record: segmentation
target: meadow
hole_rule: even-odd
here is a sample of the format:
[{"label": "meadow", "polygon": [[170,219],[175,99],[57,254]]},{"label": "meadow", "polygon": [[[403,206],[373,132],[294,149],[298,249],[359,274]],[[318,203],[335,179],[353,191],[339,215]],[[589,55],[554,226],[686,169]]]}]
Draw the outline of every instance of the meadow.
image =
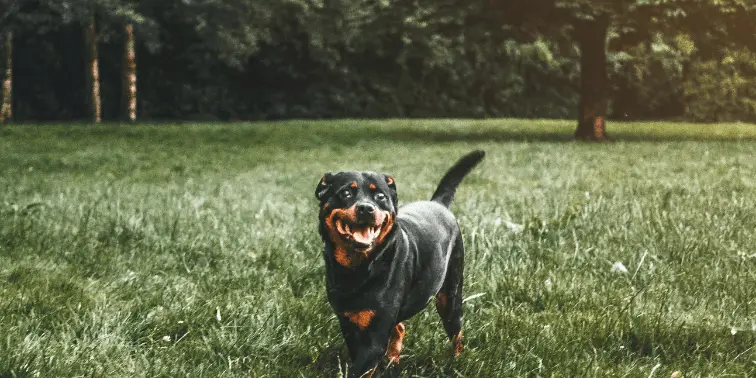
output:
[{"label": "meadow", "polygon": [[571,142],[575,122],[535,120],[342,120],[226,124],[88,125],[7,126],[0,129],[0,377],[337,377],[348,358],[334,317],[325,299],[322,245],[317,230],[315,186],[325,171],[372,170],[389,173],[396,179],[400,203],[429,198],[442,174],[458,157],[475,148],[487,151],[486,159],[463,181],[452,208],[460,221],[466,247],[464,353],[454,361],[433,306],[409,321],[400,370],[403,377],[520,377],[669,377],[676,370],[688,377],[755,377],[756,369],[756,126],[747,124],[610,123],[608,131],[615,141],[601,144]]}]

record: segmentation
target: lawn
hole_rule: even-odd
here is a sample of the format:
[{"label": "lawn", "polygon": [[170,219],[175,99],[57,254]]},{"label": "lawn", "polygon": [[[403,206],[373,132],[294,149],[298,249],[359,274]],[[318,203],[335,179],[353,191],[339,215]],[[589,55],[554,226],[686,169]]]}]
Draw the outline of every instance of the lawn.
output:
[{"label": "lawn", "polygon": [[11,126],[0,129],[0,377],[151,377],[155,376],[252,377],[336,377],[347,358],[338,327],[325,298],[322,247],[317,231],[315,185],[325,171],[374,170],[390,173],[396,179],[400,203],[429,198],[442,174],[458,157],[475,148],[485,149],[487,157],[462,184],[452,207],[460,222],[466,247],[465,353],[453,361],[433,305],[407,323],[402,377],[587,376],[669,377],[677,369],[689,377],[756,377],[756,126],[744,124],[699,125],[658,123],[610,123],[609,131],[616,141],[604,144],[570,142],[573,121],[470,120],[397,120],[117,126]]}]

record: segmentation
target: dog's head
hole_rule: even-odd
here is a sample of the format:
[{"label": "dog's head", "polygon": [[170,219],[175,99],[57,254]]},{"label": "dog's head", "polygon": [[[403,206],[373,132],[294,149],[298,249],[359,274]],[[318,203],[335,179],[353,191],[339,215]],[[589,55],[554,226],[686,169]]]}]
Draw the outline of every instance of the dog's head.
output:
[{"label": "dog's head", "polygon": [[334,245],[334,256],[341,265],[349,267],[356,265],[368,257],[373,250],[384,242],[386,237],[393,227],[397,209],[397,195],[396,186],[393,178],[384,174],[371,172],[342,172],[335,174],[329,172],[322,177],[316,188],[315,195],[320,202],[320,219],[322,236]]}]

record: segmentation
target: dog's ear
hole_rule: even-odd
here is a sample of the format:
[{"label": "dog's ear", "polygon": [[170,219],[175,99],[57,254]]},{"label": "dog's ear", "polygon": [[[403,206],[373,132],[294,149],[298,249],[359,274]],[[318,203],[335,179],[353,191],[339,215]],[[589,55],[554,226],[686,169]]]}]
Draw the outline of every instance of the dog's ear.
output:
[{"label": "dog's ear", "polygon": [[331,186],[333,177],[334,175],[330,172],[326,172],[323,176],[317,186],[315,192],[315,197],[320,201],[325,201],[327,198],[330,191]]},{"label": "dog's ear", "polygon": [[386,175],[384,173],[384,177],[387,184],[391,191],[390,196],[395,207],[398,206],[398,199],[396,185],[394,178],[392,176]]}]

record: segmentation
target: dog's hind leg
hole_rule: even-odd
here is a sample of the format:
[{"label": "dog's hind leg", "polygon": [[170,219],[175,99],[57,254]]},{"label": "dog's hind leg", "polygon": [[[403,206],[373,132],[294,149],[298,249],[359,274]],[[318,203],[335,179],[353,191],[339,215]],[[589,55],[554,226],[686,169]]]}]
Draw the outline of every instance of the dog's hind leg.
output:
[{"label": "dog's hind leg", "polygon": [[445,331],[453,346],[453,352],[455,357],[460,354],[463,348],[462,341],[462,318],[463,314],[462,303],[463,274],[464,266],[464,248],[461,234],[458,234],[450,256],[449,262],[445,279],[441,289],[436,296],[436,308],[441,318]]}]

